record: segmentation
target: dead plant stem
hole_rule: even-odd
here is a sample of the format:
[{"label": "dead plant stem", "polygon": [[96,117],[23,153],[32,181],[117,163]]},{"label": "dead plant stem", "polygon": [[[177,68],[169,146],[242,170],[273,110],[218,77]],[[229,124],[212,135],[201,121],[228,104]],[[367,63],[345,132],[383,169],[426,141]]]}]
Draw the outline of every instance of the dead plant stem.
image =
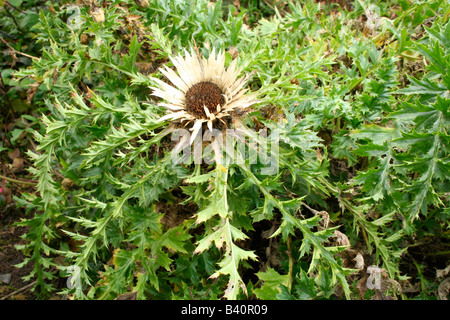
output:
[{"label": "dead plant stem", "polygon": [[36,281],[33,282],[9,294],[5,296],[0,298],[0,300],[5,300],[9,298],[10,297],[17,295],[17,294],[27,290],[34,286],[36,283]]},{"label": "dead plant stem", "polygon": [[1,41],[5,44],[6,44],[7,47],[15,53],[22,55],[31,59],[35,59],[39,60],[40,58],[34,56],[18,51],[11,46],[10,46],[8,42],[7,42],[2,38],[0,36],[0,41]]},{"label": "dead plant stem", "polygon": [[30,185],[34,186],[37,185],[37,182],[31,181],[26,181],[20,180],[5,176],[1,175],[0,174],[0,179],[2,179],[10,181],[10,182],[17,183],[25,185]]},{"label": "dead plant stem", "polygon": [[287,252],[289,260],[289,270],[288,274],[289,274],[288,284],[288,288],[289,292],[291,292],[293,281],[293,260],[291,248],[291,236],[288,236],[287,239]]}]

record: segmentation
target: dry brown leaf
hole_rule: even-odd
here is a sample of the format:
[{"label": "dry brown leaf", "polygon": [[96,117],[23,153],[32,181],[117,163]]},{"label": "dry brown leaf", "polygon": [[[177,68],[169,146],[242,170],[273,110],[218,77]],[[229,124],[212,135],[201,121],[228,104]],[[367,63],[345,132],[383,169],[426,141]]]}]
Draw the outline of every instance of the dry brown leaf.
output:
[{"label": "dry brown leaf", "polygon": [[14,296],[14,300],[27,300],[26,296],[22,294],[18,294]]},{"label": "dry brown leaf", "polygon": [[364,295],[367,290],[368,290],[367,285],[367,277],[364,277],[357,282],[356,287],[358,291],[359,297],[360,299],[364,299]]},{"label": "dry brown leaf", "polygon": [[11,282],[12,274],[10,273],[6,274],[0,274],[0,283],[9,284]]},{"label": "dry brown leaf", "polygon": [[9,290],[10,290],[8,286],[4,285],[0,285],[0,296],[2,296],[6,295]]},{"label": "dry brown leaf", "polygon": [[359,251],[354,259],[351,260],[355,261],[355,268],[359,270],[363,270],[365,266],[364,259],[361,253]]},{"label": "dry brown leaf", "polygon": [[148,0],[135,0],[136,4],[141,7],[145,8],[149,6],[149,4]]},{"label": "dry brown leaf", "polygon": [[402,288],[400,284],[396,281],[390,278],[388,272],[384,269],[379,267],[378,271],[380,274],[380,287],[379,289],[383,292],[385,292],[390,289],[395,291],[396,292],[402,292]]},{"label": "dry brown leaf", "polygon": [[122,294],[116,297],[114,300],[136,300],[137,294],[136,292],[128,292],[123,294]]},{"label": "dry brown leaf", "polygon": [[449,265],[444,269],[437,269],[436,272],[436,277],[437,279],[442,278],[443,278],[449,274],[450,272],[450,265]]},{"label": "dry brown leaf", "polygon": [[420,284],[419,282],[413,285],[408,281],[410,280],[402,280],[404,281],[400,281],[401,289],[403,293],[412,293],[419,292],[420,290]]},{"label": "dry brown leaf", "polygon": [[239,55],[239,52],[237,48],[235,47],[231,47],[228,51],[228,52],[231,56],[233,60]]},{"label": "dry brown leaf", "polygon": [[337,230],[335,230],[334,235],[335,233],[336,241],[337,245],[340,246],[349,246],[350,244],[348,237],[343,233]]},{"label": "dry brown leaf", "polygon": [[29,104],[33,103],[32,102],[32,100],[37,90],[40,85],[40,82],[35,82],[31,84],[29,89],[27,91],[27,97],[26,102]]},{"label": "dry brown leaf", "polygon": [[376,290],[375,294],[371,297],[371,300],[396,300],[396,298],[388,295],[384,295],[380,290]]},{"label": "dry brown leaf", "polygon": [[328,213],[329,212],[323,211],[318,211],[317,214],[323,219],[320,222],[320,226],[321,224],[322,228],[327,229],[330,222],[330,217]]},{"label": "dry brown leaf", "polygon": [[87,34],[84,33],[80,35],[80,43],[85,45],[89,43],[90,39],[90,36]]},{"label": "dry brown leaf", "polygon": [[103,23],[105,21],[105,17],[104,12],[102,8],[93,8],[91,12],[91,16],[92,16],[94,21],[96,22]]},{"label": "dry brown leaf", "polygon": [[128,14],[127,19],[132,22],[133,21],[138,21],[143,18],[139,15],[129,15]]},{"label": "dry brown leaf", "polygon": [[25,159],[17,157],[19,158],[15,158],[13,159],[12,168],[14,172],[19,171],[23,168],[24,162],[24,160]]},{"label": "dry brown leaf", "polygon": [[13,160],[18,157],[20,156],[20,152],[19,148],[15,148],[14,150],[8,151],[8,157],[12,160]]},{"label": "dry brown leaf", "polygon": [[145,75],[147,75],[154,72],[155,71],[155,67],[154,67],[153,63],[145,62],[136,62],[136,64],[135,64],[138,69],[139,72]]},{"label": "dry brown leaf", "polygon": [[65,190],[69,190],[69,191],[73,190],[75,184],[74,183],[71,179],[67,178],[64,178],[61,184],[62,188]]},{"label": "dry brown leaf", "polygon": [[[322,162],[323,158],[322,154],[319,148],[316,148],[315,150],[316,156],[319,162]],[[298,81],[297,82],[298,84]]]},{"label": "dry brown leaf", "polygon": [[440,301],[441,300],[448,300],[448,296],[450,293],[450,278],[447,278],[443,281],[442,281],[438,288],[438,293]]}]

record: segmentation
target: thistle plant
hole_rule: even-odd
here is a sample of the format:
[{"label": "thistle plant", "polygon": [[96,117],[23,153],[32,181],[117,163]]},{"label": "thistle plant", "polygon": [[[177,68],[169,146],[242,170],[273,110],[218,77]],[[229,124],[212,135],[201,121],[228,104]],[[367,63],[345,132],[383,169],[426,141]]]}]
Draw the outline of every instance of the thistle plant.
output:
[{"label": "thistle plant", "polygon": [[[16,73],[17,79],[33,79],[46,99],[40,103],[45,131],[35,132],[38,149],[28,154],[33,164],[30,170],[38,180],[36,192],[15,198],[31,215],[19,224],[29,227],[28,244],[20,247],[34,266],[29,278],[36,277],[37,291],[44,296],[55,289],[51,281],[58,277],[70,280],[68,286],[57,291],[77,299],[113,299],[132,292],[139,299],[328,299],[332,297],[351,299],[366,295],[367,268],[371,265],[383,270],[384,293],[396,297],[403,295],[397,284],[409,277],[399,266],[407,253],[410,237],[432,227],[442,233],[448,225],[448,103],[448,4],[438,0],[419,5],[400,0],[406,11],[423,10],[437,14],[436,19],[415,42],[404,35],[423,24],[404,15],[390,18],[391,7],[369,6],[368,1],[358,1],[353,11],[321,6],[313,1],[276,8],[252,26],[245,26],[245,14],[253,12],[250,3],[247,11],[219,1],[213,4],[201,0],[187,3],[154,0],[144,6],[132,1],[115,2],[106,8],[97,3],[75,7],[61,6],[54,17],[42,10],[39,17],[37,40],[42,43],[42,54],[31,67]],[[414,59],[428,59],[424,74],[408,74],[400,65]],[[381,19],[359,30],[357,16],[370,11]]]}]

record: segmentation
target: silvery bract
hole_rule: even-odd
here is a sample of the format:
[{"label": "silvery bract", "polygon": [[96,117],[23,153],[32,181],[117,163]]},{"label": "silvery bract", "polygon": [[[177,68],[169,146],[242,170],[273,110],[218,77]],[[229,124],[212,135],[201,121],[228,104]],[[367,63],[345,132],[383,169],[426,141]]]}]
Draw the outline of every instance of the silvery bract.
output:
[{"label": "silvery bract", "polygon": [[213,49],[208,58],[201,57],[191,49],[191,53],[185,50],[185,56],[170,57],[177,72],[166,66],[160,70],[174,86],[172,86],[158,79],[153,79],[159,87],[152,87],[154,95],[166,100],[161,105],[170,112],[159,119],[161,121],[170,120],[182,123],[186,121],[185,125],[193,124],[191,128],[192,134],[190,140],[191,145],[205,122],[211,132],[218,120],[226,124],[225,117],[232,117],[234,112],[244,110],[258,101],[255,94],[246,95],[247,89],[243,88],[250,75],[238,79],[240,70],[237,66],[237,59],[233,60],[229,67],[225,69],[225,53],[221,50],[217,55]]}]

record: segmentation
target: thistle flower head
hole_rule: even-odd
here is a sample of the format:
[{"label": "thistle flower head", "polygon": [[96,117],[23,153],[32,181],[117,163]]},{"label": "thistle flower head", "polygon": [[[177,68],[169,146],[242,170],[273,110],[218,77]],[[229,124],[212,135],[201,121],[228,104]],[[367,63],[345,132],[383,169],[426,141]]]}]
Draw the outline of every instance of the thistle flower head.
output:
[{"label": "thistle flower head", "polygon": [[237,111],[241,111],[258,102],[255,94],[246,95],[247,91],[244,87],[250,75],[238,79],[240,70],[237,66],[237,59],[233,60],[229,67],[225,69],[225,55],[223,51],[216,53],[213,49],[207,59],[199,56],[192,49],[190,54],[187,50],[184,56],[169,57],[176,68],[176,72],[168,67],[160,68],[161,72],[165,75],[172,85],[166,83],[158,79],[154,79],[157,85],[153,90],[153,94],[166,101],[159,104],[168,110],[167,114],[160,118],[160,121],[170,120],[181,123],[185,121],[187,125],[192,123],[192,131],[191,144],[205,122],[210,131],[218,121],[224,122],[224,118],[233,116]]}]

